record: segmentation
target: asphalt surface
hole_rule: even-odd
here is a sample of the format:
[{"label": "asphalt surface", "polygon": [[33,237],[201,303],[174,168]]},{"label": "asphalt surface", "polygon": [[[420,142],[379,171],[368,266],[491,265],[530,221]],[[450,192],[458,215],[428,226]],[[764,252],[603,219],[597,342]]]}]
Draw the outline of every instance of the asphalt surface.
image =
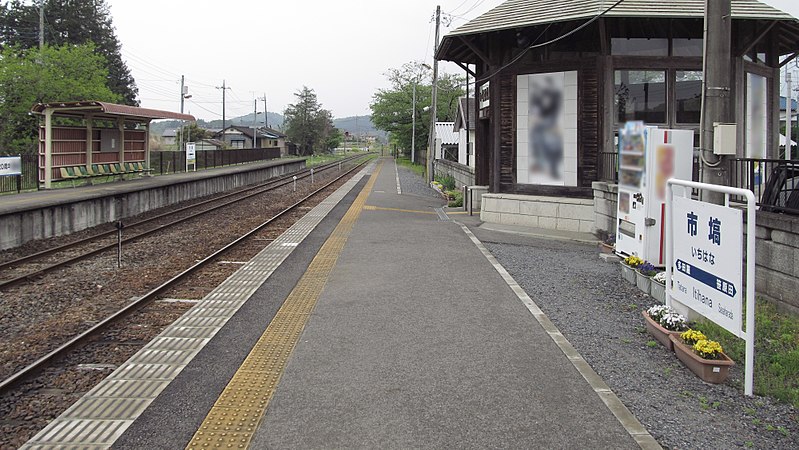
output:
[{"label": "asphalt surface", "polygon": [[433,211],[444,202],[431,196],[397,195],[394,162],[387,159],[373,190],[363,211],[293,354],[253,442],[253,448],[439,448],[443,447],[612,448],[638,448],[635,441],[457,223],[441,220]]}]

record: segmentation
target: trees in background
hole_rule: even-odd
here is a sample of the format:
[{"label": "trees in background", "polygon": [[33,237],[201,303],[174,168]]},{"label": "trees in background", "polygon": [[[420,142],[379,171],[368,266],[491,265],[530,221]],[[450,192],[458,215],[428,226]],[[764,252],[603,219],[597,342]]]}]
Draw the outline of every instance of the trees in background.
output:
[{"label": "trees in background", "polygon": [[91,44],[77,46],[69,45],[58,47],[45,46],[42,50],[35,48],[23,52],[17,47],[5,47],[0,53],[0,150],[11,153],[32,153],[36,151],[37,133],[37,117],[28,114],[35,103],[51,101],[75,101],[88,99],[113,102],[119,102],[122,96],[111,91],[106,83],[108,75],[104,59]]},{"label": "trees in background", "polygon": [[[393,144],[408,152],[412,149],[413,131],[413,116],[416,115],[415,145],[417,152],[426,149],[428,144],[430,123],[430,111],[424,109],[432,103],[432,71],[430,67],[420,62],[409,62],[398,68],[392,68],[385,74],[390,83],[390,88],[378,90],[374,95],[370,107],[372,111],[372,121],[376,128],[390,133]],[[438,84],[437,121],[454,121],[457,111],[458,98],[465,94],[464,88],[465,84],[463,77],[450,74],[440,74]],[[414,85],[416,85],[416,103],[414,109],[413,96]]]},{"label": "trees in background", "polygon": [[310,155],[317,151],[328,151],[336,147],[341,142],[340,131],[333,125],[332,114],[329,110],[323,109],[314,91],[305,86],[295,94],[296,102],[288,105],[284,112],[284,122],[285,132],[289,140],[298,146],[299,155]]},{"label": "trees in background", "polygon": [[[0,46],[4,48],[13,47],[22,52],[39,47],[39,5],[44,1],[44,36],[46,44],[56,47],[67,45],[83,45],[89,43],[93,44],[97,53],[103,57],[103,65],[107,72],[107,86],[111,91],[119,96],[119,102],[130,105],[138,106],[138,90],[131,74],[121,55],[121,46],[115,34],[109,8],[104,0],[38,0],[33,4],[26,4],[19,0],[10,0],[0,6]],[[66,100],[61,97],[48,100]]]}]

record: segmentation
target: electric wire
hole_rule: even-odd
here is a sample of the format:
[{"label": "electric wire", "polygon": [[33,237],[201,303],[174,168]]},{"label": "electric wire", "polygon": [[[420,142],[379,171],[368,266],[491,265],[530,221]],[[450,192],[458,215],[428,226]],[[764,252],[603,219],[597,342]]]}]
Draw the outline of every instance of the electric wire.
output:
[{"label": "electric wire", "polygon": [[527,47],[509,62],[500,67],[491,73],[475,80],[477,83],[481,83],[495,76],[517,62],[531,50],[550,45],[576,33],[594,22],[612,10],[625,0],[617,0],[613,5],[593,17],[576,28],[548,41],[538,44],[533,44]]}]

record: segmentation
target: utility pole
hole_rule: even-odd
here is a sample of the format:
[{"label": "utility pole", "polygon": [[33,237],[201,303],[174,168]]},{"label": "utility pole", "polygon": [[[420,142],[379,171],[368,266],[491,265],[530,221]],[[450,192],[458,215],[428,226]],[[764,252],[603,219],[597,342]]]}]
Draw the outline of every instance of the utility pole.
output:
[{"label": "utility pole", "polygon": [[[731,123],[731,82],[730,75],[732,71],[731,46],[731,0],[705,0],[703,75],[702,106],[702,120],[700,134],[701,182],[719,185],[727,185],[727,169],[724,164],[724,157],[713,154],[713,123]],[[717,204],[723,204],[723,194],[704,190],[701,199]]]},{"label": "utility pole", "polygon": [[39,15],[39,49],[42,50],[44,45],[44,20],[45,0],[40,0]]},{"label": "utility pole", "polygon": [[267,105],[267,98],[265,92],[261,100],[263,100],[264,104],[264,111],[265,123],[265,127],[268,128],[268,124]]},{"label": "utility pole", "polygon": [[224,79],[221,87],[216,86],[216,89],[221,89],[222,91],[222,139],[224,143],[224,136],[226,125],[225,107],[226,103],[226,90],[231,89],[230,87],[226,87],[226,83]]},{"label": "utility pole", "polygon": [[411,164],[415,163],[415,141],[416,119],[416,95],[417,85],[419,81],[418,76],[415,81],[413,86],[412,109],[412,139],[411,160]]},{"label": "utility pole", "polygon": [[440,5],[438,5],[436,11],[436,23],[435,42],[433,54],[433,69],[432,92],[431,117],[431,121],[429,137],[429,143],[427,151],[427,163],[426,161],[427,183],[433,182],[433,158],[435,143],[435,127],[437,116],[437,92],[438,70],[438,62],[436,55],[439,43],[441,11]]},{"label": "utility pole", "polygon": [[[182,115],[184,111],[184,101],[186,93],[185,82],[185,76],[181,74],[180,91],[180,111]],[[180,126],[178,134],[178,151],[183,151],[183,142],[182,138],[183,120],[180,121]]]},{"label": "utility pole", "polygon": [[254,99],[254,106],[253,125],[253,129],[252,148],[254,149],[256,148],[257,138],[257,99],[258,98]]}]

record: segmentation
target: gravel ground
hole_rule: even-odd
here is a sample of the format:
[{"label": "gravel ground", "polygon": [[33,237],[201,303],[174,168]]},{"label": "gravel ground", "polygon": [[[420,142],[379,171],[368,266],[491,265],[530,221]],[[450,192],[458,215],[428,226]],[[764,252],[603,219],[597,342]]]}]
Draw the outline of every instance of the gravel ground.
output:
[{"label": "gravel ground", "polygon": [[402,193],[407,194],[438,198],[442,198],[441,194],[427,185],[421,177],[407,168],[397,165]]},{"label": "gravel ground", "polygon": [[579,243],[530,238],[527,245],[484,242],[491,252],[550,318],[594,369],[658,441],[665,448],[725,448],[799,449],[799,411],[788,405],[763,397],[748,398],[743,395],[743,366],[742,361],[732,369],[730,378],[725,384],[715,385],[704,383],[680,363],[672,352],[659,345],[650,348],[647,343],[653,340],[645,330],[641,311],[655,304],[654,300],[623,280],[617,263],[607,263],[599,259],[597,247]]},{"label": "gravel ground", "polygon": [[[719,385],[706,384],[683,366],[673,353],[661,346],[649,347],[648,343],[653,340],[646,332],[641,312],[657,302],[622,279],[618,263],[607,263],[598,257],[598,247],[575,242],[528,238],[512,240],[512,244],[488,240],[483,237],[483,243],[557,326],[572,344],[663,447],[675,449],[728,449],[732,448],[799,449],[799,411],[789,405],[764,397],[744,397],[743,392],[743,361],[735,365],[726,383]],[[398,167],[403,192],[436,197],[441,196],[410,170]]]}]

